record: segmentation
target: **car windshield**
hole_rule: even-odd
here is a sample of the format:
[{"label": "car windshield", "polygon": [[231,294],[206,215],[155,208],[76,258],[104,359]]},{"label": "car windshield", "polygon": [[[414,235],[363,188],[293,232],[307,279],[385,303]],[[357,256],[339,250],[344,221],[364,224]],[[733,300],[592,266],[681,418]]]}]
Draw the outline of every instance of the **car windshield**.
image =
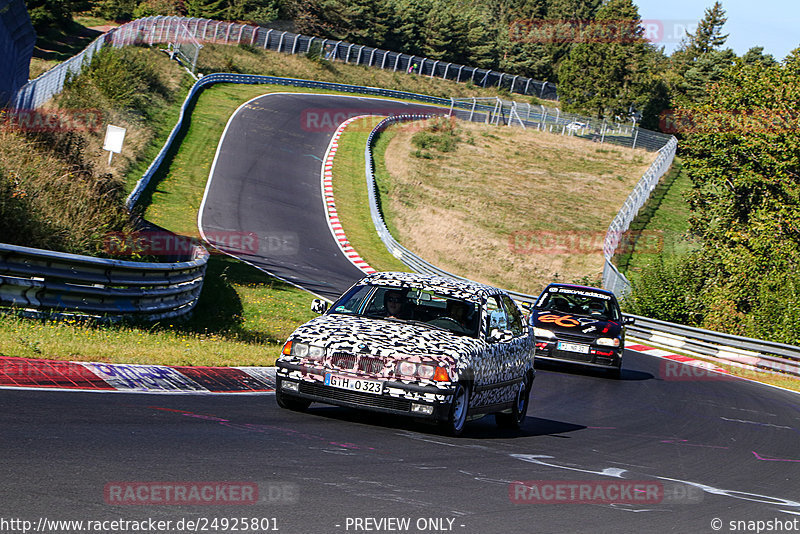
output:
[{"label": "car windshield", "polygon": [[560,313],[591,317],[603,320],[619,321],[619,315],[616,307],[609,296],[604,294],[587,290],[580,290],[565,288],[551,288],[551,290],[544,294],[537,303],[535,308]]},{"label": "car windshield", "polygon": [[476,337],[478,333],[479,307],[476,303],[442,294],[431,290],[372,285],[354,287],[332,306],[330,313],[339,313],[383,319],[393,321],[410,322],[469,336]]}]

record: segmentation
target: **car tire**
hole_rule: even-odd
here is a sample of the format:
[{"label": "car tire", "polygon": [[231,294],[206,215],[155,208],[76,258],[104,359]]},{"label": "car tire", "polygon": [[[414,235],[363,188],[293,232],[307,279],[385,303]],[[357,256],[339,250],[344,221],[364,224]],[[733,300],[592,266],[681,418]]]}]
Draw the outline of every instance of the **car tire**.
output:
[{"label": "car tire", "polygon": [[495,413],[495,422],[500,428],[516,429],[520,428],[526,416],[529,405],[530,387],[531,386],[529,377],[526,375],[520,383],[517,392],[511,413]]},{"label": "car tire", "polygon": [[621,362],[618,367],[608,370],[608,375],[611,379],[618,380],[621,378]]},{"label": "car tire", "polygon": [[276,388],[275,395],[278,406],[285,409],[301,412],[305,411],[310,405],[312,401],[288,395],[277,389]]},{"label": "car tire", "polygon": [[466,422],[469,409],[470,389],[469,384],[458,382],[456,385],[451,406],[447,418],[440,423],[440,428],[445,434],[456,437],[462,434]]}]

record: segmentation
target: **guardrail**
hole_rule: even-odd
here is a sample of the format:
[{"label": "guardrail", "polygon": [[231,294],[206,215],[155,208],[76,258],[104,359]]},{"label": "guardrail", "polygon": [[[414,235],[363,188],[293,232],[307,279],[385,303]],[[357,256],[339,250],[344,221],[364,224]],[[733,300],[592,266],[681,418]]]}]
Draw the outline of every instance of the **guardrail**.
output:
[{"label": "guardrail", "polygon": [[663,345],[751,367],[757,369],[800,376],[800,347],[791,345],[715,332],[703,329],[689,327],[634,315],[628,315],[636,319],[636,323],[627,328],[628,333],[656,344]]},{"label": "guardrail", "polygon": [[29,315],[40,316],[65,316],[78,315],[113,321],[124,319],[152,321],[180,316],[189,312],[195,305],[201,290],[209,252],[196,245],[187,261],[172,263],[149,263],[97,258],[12,245],[0,244],[0,304]]},{"label": "guardrail", "polygon": [[[662,344],[723,360],[747,365],[755,369],[777,372],[800,376],[800,347],[710,331],[633,315],[627,315],[636,319],[636,323],[628,328],[629,333],[657,344]],[[400,115],[386,118],[377,124],[368,137],[365,149],[365,173],[372,221],[380,238],[390,253],[416,272],[446,276],[461,279],[465,278],[436,267],[402,246],[390,233],[380,212],[372,151],[376,135],[398,121],[428,119],[431,115]],[[539,296],[508,291],[515,300],[525,303],[534,303]],[[651,181],[659,182],[649,170],[640,183]],[[672,156],[660,153],[659,158],[673,158],[675,147],[671,146]],[[640,192],[647,191],[648,185],[642,185]],[[661,167],[667,163],[657,161]]]}]

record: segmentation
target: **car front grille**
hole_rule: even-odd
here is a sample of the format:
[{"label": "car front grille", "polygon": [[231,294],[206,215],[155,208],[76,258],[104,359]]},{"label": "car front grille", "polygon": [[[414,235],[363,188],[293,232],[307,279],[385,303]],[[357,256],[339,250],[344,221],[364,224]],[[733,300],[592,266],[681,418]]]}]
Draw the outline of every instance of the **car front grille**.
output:
[{"label": "car front grille", "polygon": [[576,342],[587,344],[591,344],[596,338],[596,336],[590,335],[581,335],[569,333],[560,332],[556,334],[556,335],[559,340],[567,341]]},{"label": "car front grille", "polygon": [[358,369],[364,372],[374,374],[379,374],[383,370],[384,364],[382,360],[378,358],[370,357],[366,356],[362,356],[358,363]]},{"label": "car front grille", "polygon": [[299,392],[317,397],[344,402],[351,404],[360,406],[381,408],[405,412],[410,412],[411,401],[394,397],[357,392],[302,381],[299,385]]},{"label": "car front grille", "polygon": [[351,369],[355,368],[356,360],[356,355],[354,354],[342,352],[334,352],[331,357],[331,363],[332,365],[341,369]]}]

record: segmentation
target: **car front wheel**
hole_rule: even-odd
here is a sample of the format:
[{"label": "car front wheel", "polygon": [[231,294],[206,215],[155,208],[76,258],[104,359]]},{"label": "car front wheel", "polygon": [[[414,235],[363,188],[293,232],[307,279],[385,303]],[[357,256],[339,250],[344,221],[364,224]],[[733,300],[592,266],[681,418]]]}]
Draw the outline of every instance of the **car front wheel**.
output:
[{"label": "car front wheel", "polygon": [[468,383],[457,383],[449,413],[447,419],[440,424],[440,427],[444,433],[453,436],[459,436],[463,431],[466,422],[469,406],[470,389]]}]

